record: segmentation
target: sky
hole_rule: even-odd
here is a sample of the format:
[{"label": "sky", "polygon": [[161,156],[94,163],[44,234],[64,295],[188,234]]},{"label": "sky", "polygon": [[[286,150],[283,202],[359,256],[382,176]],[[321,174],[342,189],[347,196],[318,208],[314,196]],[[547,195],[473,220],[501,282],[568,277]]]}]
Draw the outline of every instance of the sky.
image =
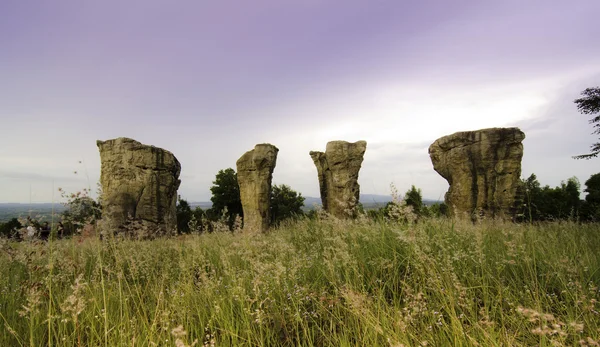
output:
[{"label": "sky", "polygon": [[423,198],[442,199],[449,185],[433,169],[427,149],[437,138],[457,132],[492,127],[518,127],[525,132],[522,177],[535,173],[542,185],[554,186],[575,175],[582,183],[600,170],[600,159],[574,160],[571,156],[588,153],[591,144],[598,141],[587,116],[578,113],[574,101],[585,88],[600,85],[600,28],[597,24],[600,0],[492,1],[468,0],[383,1],[267,0],[242,1],[162,0],[1,0],[0,5],[0,202],[60,202],[59,187],[70,193],[89,187],[94,192],[100,176],[100,160],[96,140],[126,137],[172,151],[182,164],[180,194],[187,201],[209,201],[211,184],[219,170],[235,166],[236,159],[259,143],[272,143],[280,149],[272,182],[289,185],[306,196],[319,197],[317,171],[308,153],[313,150],[324,151],[328,140],[367,141],[368,145],[359,179],[361,193],[389,195],[392,182],[402,194],[413,184],[422,190]]}]

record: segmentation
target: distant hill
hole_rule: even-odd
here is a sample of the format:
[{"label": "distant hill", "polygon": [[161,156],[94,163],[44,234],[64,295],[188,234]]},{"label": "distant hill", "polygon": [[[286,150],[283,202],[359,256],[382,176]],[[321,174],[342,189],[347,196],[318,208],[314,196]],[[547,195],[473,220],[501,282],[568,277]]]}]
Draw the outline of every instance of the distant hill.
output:
[{"label": "distant hill", "polygon": [[52,214],[57,215],[66,210],[65,206],[59,203],[22,203],[0,203],[0,222],[5,222],[13,218],[31,216],[32,218],[41,219],[48,221],[52,218]]},{"label": "distant hill", "polygon": [[200,207],[203,211],[212,207],[212,202],[208,201],[209,202],[189,202],[190,207],[193,209],[197,207]]}]

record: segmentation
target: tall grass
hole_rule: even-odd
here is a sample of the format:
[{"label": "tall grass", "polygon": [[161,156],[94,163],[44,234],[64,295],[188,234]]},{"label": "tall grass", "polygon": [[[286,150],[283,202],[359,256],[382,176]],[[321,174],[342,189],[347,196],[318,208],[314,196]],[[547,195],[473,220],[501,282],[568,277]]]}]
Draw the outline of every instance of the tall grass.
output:
[{"label": "tall grass", "polygon": [[149,241],[74,239],[37,243],[0,241],[0,346],[64,346],[374,346],[515,346],[598,345],[600,339],[599,294],[600,274],[600,226],[559,223],[536,226],[494,223],[476,225],[433,219],[410,225],[361,219],[350,223],[326,217],[284,225],[265,235],[215,233]]}]

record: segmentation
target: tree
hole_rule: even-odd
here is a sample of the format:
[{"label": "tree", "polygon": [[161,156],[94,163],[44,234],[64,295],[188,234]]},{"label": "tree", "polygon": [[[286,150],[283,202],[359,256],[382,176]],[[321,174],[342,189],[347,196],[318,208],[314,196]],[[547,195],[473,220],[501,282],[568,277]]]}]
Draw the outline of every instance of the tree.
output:
[{"label": "tree", "polygon": [[[594,115],[588,122],[593,125],[594,130],[591,134],[600,134],[600,87],[596,87],[594,88],[587,88],[580,94],[584,97],[574,100],[577,105],[578,111],[583,114]],[[590,147],[591,153],[582,155],[574,156],[573,159],[589,159],[597,157],[600,152],[600,142],[594,144]]]},{"label": "tree", "polygon": [[418,216],[422,215],[423,210],[423,206],[421,190],[412,185],[410,189],[405,193],[405,198],[406,204],[413,207],[413,212]]},{"label": "tree", "polygon": [[236,215],[243,217],[243,211],[242,207],[239,187],[237,179],[237,173],[231,168],[220,170],[217,174],[213,185],[210,189],[212,193],[211,202],[212,202],[212,206],[208,214],[212,219],[219,218],[226,208],[230,226],[232,226]]},{"label": "tree", "polygon": [[176,206],[177,228],[179,233],[187,233],[190,231],[189,227],[189,223],[192,218],[192,211],[190,206],[188,202],[179,196],[178,201]]},{"label": "tree", "polygon": [[532,173],[527,179],[521,181],[521,183],[518,188],[516,200],[518,200],[517,204],[517,220],[525,220],[531,222],[534,220],[539,220],[540,213],[539,211],[538,204],[540,200],[541,192],[541,186],[535,174]]},{"label": "tree", "polygon": [[0,237],[13,237],[17,230],[22,228],[23,227],[17,218],[12,218],[12,219],[5,223],[0,223]]},{"label": "tree", "polygon": [[571,177],[565,182],[561,182],[560,186],[553,188],[547,185],[542,188],[534,173],[528,178],[522,181],[517,198],[522,208],[517,212],[520,220],[528,221],[563,220],[578,217],[581,206],[580,193],[580,183],[576,177]]},{"label": "tree", "polygon": [[586,188],[584,192],[588,193],[587,194],[584,201],[581,206],[581,213],[582,219],[589,221],[600,221],[600,173],[598,173],[590,176],[590,178],[585,182]]},{"label": "tree", "polygon": [[577,214],[578,211],[581,204],[580,191],[581,185],[577,177],[573,176],[567,180],[566,184],[563,182],[561,182],[561,190],[563,191],[565,198],[566,207],[572,211],[569,212]]},{"label": "tree", "polygon": [[435,203],[428,207],[428,213],[430,216],[439,217],[449,217],[449,209],[447,205],[443,202],[439,203]]},{"label": "tree", "polygon": [[586,201],[590,203],[599,204],[600,206],[600,173],[596,173],[598,174],[594,174],[585,182],[586,188],[584,192],[588,193],[585,198]]},{"label": "tree", "polygon": [[299,193],[293,190],[288,185],[273,185],[270,198],[270,204],[271,224],[277,225],[283,220],[303,215],[302,206],[303,208],[305,198]]}]

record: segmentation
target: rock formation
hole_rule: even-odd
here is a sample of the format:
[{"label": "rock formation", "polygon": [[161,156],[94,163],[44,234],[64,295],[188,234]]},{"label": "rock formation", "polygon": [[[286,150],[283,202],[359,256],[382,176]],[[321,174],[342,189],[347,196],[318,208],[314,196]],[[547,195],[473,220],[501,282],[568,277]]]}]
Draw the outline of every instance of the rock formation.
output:
[{"label": "rock formation", "polygon": [[474,131],[459,132],[437,139],[429,148],[429,153],[435,170],[448,181],[450,187],[445,196],[445,201],[454,216],[463,216],[467,215],[474,219],[482,217],[497,218],[503,219],[512,217],[516,193],[521,173],[521,161],[523,154],[523,147],[522,142],[526,136],[519,128],[491,128]]},{"label": "rock formation", "polygon": [[332,141],[327,143],[325,152],[310,151],[310,155],[317,167],[320,189],[321,198],[324,210],[339,218],[346,218],[350,216],[349,212],[353,211],[359,201],[360,187],[358,183],[358,176],[366,149],[367,141],[359,141],[354,143],[350,143],[345,141]]},{"label": "rock formation", "polygon": [[116,233],[122,232],[129,222],[136,221],[138,226],[143,226],[151,229],[153,233],[170,233],[176,230],[176,209],[177,191],[180,184],[179,176],[181,169],[180,163],[172,153],[166,150],[152,146],[146,145],[129,138],[118,138],[105,141],[97,141],[101,159],[102,215],[101,228],[103,232]]},{"label": "rock formation", "polygon": [[244,217],[244,229],[254,231],[264,232],[268,230],[270,222],[270,200],[272,176],[276,163],[278,148],[270,144],[257,144],[254,149],[247,152],[238,159],[236,163],[237,169],[237,176]]}]

